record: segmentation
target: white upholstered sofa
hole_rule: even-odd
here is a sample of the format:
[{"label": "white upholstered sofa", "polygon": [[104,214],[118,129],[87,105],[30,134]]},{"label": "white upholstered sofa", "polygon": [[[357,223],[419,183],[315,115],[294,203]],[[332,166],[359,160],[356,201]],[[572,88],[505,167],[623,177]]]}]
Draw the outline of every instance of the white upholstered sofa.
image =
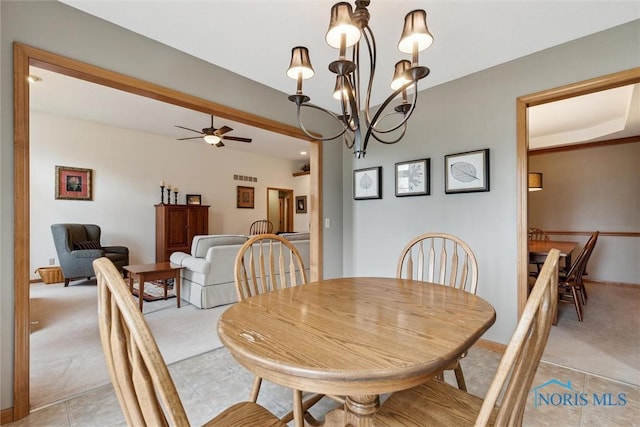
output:
[{"label": "white upholstered sofa", "polygon": [[[237,302],[237,296],[234,279],[234,261],[240,247],[250,238],[244,235],[200,235],[194,237],[192,242],[191,253],[177,252],[170,255],[170,262],[184,266],[181,272],[181,297],[185,300],[199,308],[210,308]],[[281,235],[293,243],[299,251],[304,263],[308,278],[310,262],[310,243],[308,231],[299,233],[286,233]]]}]

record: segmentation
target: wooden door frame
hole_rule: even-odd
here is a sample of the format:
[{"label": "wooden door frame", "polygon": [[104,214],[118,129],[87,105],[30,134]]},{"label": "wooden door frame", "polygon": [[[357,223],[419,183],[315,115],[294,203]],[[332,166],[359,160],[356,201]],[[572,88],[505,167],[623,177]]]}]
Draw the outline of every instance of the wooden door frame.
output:
[{"label": "wooden door frame", "polygon": [[527,301],[528,263],[527,231],[528,227],[528,190],[527,186],[528,166],[528,132],[527,111],[529,107],[548,103],[640,82],[640,67],[639,67],[563,86],[519,97],[516,103],[517,131],[517,197],[518,207],[517,230],[518,290],[517,295],[518,317],[519,319]]},{"label": "wooden door frame", "polygon": [[310,159],[311,169],[310,186],[311,280],[322,279],[322,231],[321,227],[322,205],[322,145],[320,141],[310,139],[298,128],[154,84],[40,49],[14,42],[13,46],[14,134],[14,322],[13,412],[11,418],[16,420],[29,415],[29,346],[30,334],[29,311],[30,247],[30,193],[29,170],[29,85],[27,81],[30,66],[34,66],[116,89],[235,121],[299,139],[310,141]]}]

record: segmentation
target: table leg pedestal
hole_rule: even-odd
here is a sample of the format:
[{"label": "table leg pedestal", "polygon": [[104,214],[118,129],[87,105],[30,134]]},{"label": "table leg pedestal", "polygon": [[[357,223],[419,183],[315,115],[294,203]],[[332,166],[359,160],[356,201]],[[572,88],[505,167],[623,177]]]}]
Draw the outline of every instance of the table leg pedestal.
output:
[{"label": "table leg pedestal", "polygon": [[344,408],[339,408],[332,411],[327,414],[323,426],[338,427],[350,426],[357,427],[373,427],[373,418],[380,405],[379,395],[357,395],[355,396],[346,396]]}]

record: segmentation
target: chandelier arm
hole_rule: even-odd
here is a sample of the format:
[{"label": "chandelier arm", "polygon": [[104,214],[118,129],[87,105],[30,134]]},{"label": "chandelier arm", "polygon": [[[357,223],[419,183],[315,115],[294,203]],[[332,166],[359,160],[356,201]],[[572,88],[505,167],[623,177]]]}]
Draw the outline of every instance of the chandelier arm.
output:
[{"label": "chandelier arm", "polygon": [[[308,137],[321,141],[326,141],[335,139],[345,134],[345,132],[350,129],[345,126],[341,119],[334,113],[330,111],[311,103],[305,103],[297,106],[297,118],[298,124],[300,128]],[[307,130],[302,122],[301,114],[300,114],[302,106],[315,109],[325,113],[334,119],[342,126],[342,130],[335,135],[330,137],[322,138],[318,138],[318,136],[312,134]]]},{"label": "chandelier arm", "polygon": [[[346,101],[343,96],[341,103],[344,121],[342,119],[343,127],[347,128],[353,132],[356,132],[360,125],[359,120],[359,115],[357,101],[354,95],[354,88],[349,80],[346,76],[343,80],[343,89],[342,93],[347,95],[347,99]],[[347,111],[347,102],[351,109],[351,112]],[[346,90],[344,90],[344,85],[346,85]],[[348,121],[347,117],[351,117]]]},{"label": "chandelier arm", "polygon": [[[396,130],[406,123],[412,114],[417,104],[417,99],[418,93],[417,82],[409,82],[400,88],[395,92],[389,96],[381,106],[376,113],[374,117],[374,121],[370,127],[371,131],[377,133],[387,133],[392,132]],[[404,116],[404,118],[397,124],[393,127],[388,129],[379,129],[375,126],[379,121],[378,119],[380,115],[384,110],[389,103],[404,89],[408,89],[411,85],[415,85],[414,92],[410,108]],[[389,115],[394,113],[387,114],[385,117]]]},{"label": "chandelier arm", "polygon": [[[372,122],[370,114],[370,100],[373,84],[376,66],[377,56],[377,51],[375,38],[371,29],[368,25],[361,29],[368,49],[370,70],[369,78],[366,95],[364,108],[366,125],[368,128]],[[358,65],[358,71],[360,68]]]},{"label": "chandelier arm", "polygon": [[[378,141],[384,144],[388,144],[389,145],[394,144],[400,141],[404,136],[406,132],[407,128],[407,123],[405,122],[402,126],[402,131],[400,135],[395,139],[390,141],[384,140],[379,136],[377,135],[375,131],[371,133],[371,136]],[[391,113],[386,116],[388,116],[394,114],[401,114],[399,113]]]},{"label": "chandelier arm", "polygon": [[404,118],[399,124],[392,128],[388,130],[382,131],[375,129],[373,124],[367,128],[367,131],[363,142],[362,143],[362,151],[366,153],[366,148],[370,137],[374,131],[378,133],[387,133],[397,129],[401,126],[406,123],[414,109],[416,104],[417,98],[417,82],[411,82],[402,86],[394,92],[384,101],[380,107],[376,112],[373,118],[373,123],[375,124],[382,113],[389,103],[401,92],[405,89],[412,84],[416,85],[414,93],[414,97],[411,108]]}]

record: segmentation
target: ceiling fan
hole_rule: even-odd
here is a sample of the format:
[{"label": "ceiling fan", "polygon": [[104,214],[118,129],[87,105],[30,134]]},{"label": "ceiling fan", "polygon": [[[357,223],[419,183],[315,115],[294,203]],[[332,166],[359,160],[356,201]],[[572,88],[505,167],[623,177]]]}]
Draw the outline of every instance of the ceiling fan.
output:
[{"label": "ceiling fan", "polygon": [[200,138],[204,138],[205,142],[211,145],[215,145],[217,147],[222,147],[225,145],[221,140],[230,140],[250,143],[253,139],[248,138],[229,136],[224,135],[234,129],[227,126],[223,126],[220,128],[215,128],[213,122],[213,115],[211,115],[211,126],[207,128],[204,128],[200,131],[177,125],[174,126],[180,128],[201,134],[196,137],[179,138],[176,140],[186,140]]}]

